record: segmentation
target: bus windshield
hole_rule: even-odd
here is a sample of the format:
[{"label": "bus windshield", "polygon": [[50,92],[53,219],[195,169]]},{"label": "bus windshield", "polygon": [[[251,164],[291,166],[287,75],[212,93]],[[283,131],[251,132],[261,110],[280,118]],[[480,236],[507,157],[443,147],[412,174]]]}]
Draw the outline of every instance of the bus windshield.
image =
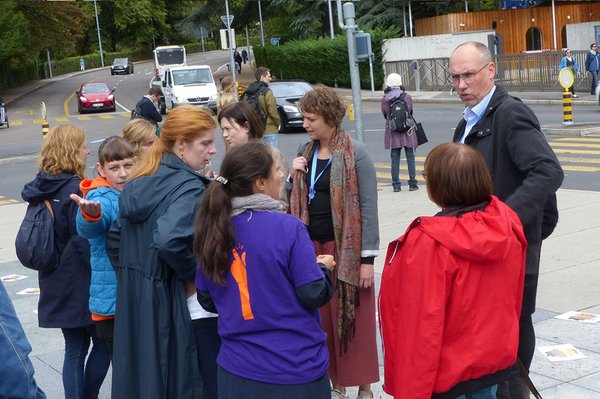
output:
[{"label": "bus windshield", "polygon": [[156,49],[156,61],[158,65],[178,65],[185,64],[185,50],[182,46],[178,48]]}]

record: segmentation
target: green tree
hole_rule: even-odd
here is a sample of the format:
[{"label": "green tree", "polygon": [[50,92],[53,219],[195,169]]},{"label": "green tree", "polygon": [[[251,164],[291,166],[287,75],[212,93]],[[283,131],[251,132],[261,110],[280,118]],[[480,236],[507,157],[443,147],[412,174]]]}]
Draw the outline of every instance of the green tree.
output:
[{"label": "green tree", "polygon": [[15,62],[21,59],[29,53],[30,39],[31,37],[29,33],[27,20],[21,11],[17,10],[16,5],[16,0],[8,0],[0,2],[0,37],[3,37],[0,41],[0,64],[4,64],[11,61]]}]

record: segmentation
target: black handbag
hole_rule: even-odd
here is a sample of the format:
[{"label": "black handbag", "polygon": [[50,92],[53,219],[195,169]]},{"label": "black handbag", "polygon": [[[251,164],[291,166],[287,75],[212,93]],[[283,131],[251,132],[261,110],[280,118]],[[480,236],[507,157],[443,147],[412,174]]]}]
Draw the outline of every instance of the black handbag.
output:
[{"label": "black handbag", "polygon": [[417,141],[419,146],[424,144],[428,142],[428,139],[424,130],[422,123],[417,123],[416,128]]}]

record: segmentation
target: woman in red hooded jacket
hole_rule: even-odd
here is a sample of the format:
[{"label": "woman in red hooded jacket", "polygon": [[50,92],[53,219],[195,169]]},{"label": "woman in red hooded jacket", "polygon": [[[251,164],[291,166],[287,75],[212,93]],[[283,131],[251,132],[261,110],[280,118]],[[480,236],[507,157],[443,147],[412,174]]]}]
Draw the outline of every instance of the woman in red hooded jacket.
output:
[{"label": "woman in red hooded jacket", "polygon": [[426,179],[429,198],[443,210],[432,217],[418,217],[408,228],[404,235],[389,244],[379,297],[380,322],[384,348],[385,391],[398,399],[454,398],[479,399],[495,398],[497,384],[507,378],[508,370],[516,361],[519,336],[519,326],[525,262],[526,241],[519,218],[509,207],[492,195],[492,181],[482,156],[470,146],[453,143],[447,143],[436,147],[427,156],[423,174]]}]

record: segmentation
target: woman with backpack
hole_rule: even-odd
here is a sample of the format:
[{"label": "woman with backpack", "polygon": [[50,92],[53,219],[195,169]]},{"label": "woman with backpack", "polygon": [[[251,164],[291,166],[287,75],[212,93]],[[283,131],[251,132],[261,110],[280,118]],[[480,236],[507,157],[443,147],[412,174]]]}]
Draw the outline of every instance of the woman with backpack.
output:
[{"label": "woman with backpack", "polygon": [[[401,192],[401,183],[399,174],[401,151],[404,147],[408,167],[409,177],[408,183],[410,192],[420,189],[417,184],[414,151],[418,145],[416,132],[416,128],[414,125],[405,131],[398,131],[392,129],[391,117],[395,116],[397,111],[399,115],[397,118],[403,119],[405,123],[408,118],[408,124],[412,118],[413,110],[413,104],[412,97],[403,89],[401,76],[396,73],[390,73],[386,80],[386,86],[381,104],[381,108],[385,122],[384,149],[391,149],[391,169],[393,192]],[[399,125],[396,129],[404,130]]]},{"label": "woman with backpack", "polygon": [[[70,199],[71,193],[80,193],[79,186],[83,178],[89,152],[84,131],[72,125],[60,125],[51,129],[45,137],[38,161],[39,172],[33,181],[26,184],[21,194],[23,199],[32,205],[47,200],[54,216],[54,238],[60,261],[54,270],[38,273],[40,292],[38,311],[39,326],[43,328],[61,328],[65,342],[65,353],[62,374],[65,398],[70,399],[97,398],[110,364],[108,349],[105,343],[98,338],[88,306],[90,282],[90,250],[88,241],[77,234],[76,226],[77,204]],[[87,351],[93,342],[89,357]]]}]

